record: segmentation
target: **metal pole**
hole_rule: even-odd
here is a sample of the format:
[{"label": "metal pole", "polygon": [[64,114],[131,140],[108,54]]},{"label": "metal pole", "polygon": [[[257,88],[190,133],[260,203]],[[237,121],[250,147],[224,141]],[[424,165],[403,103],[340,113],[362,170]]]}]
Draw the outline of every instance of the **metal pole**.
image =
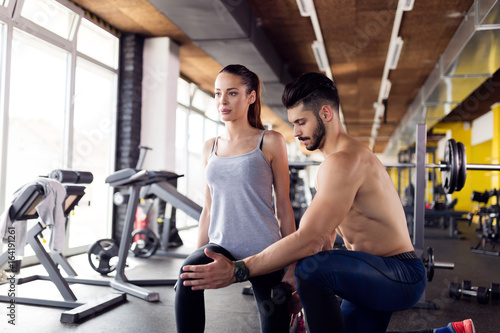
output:
[{"label": "metal pole", "polygon": [[415,167],[415,164],[411,163],[384,163],[383,165],[388,168],[411,168]]},{"label": "metal pole", "polygon": [[[488,171],[500,171],[500,164],[467,164],[466,167],[467,170]],[[415,168],[417,164],[409,163],[384,163],[383,165],[388,168]],[[425,164],[424,168],[442,169],[446,169],[449,167],[444,164],[434,163]]]},{"label": "metal pole", "polygon": [[478,170],[489,171],[487,170],[496,171],[500,171],[500,165],[496,164],[467,164],[467,170]]},{"label": "metal pole", "polygon": [[[425,211],[425,207],[424,203],[426,183],[425,170],[426,144],[426,124],[418,124],[416,130],[416,145],[415,149],[416,153],[415,197],[414,212],[414,225],[413,240],[415,251],[418,257],[422,258],[424,253],[424,233]],[[414,307],[420,308],[435,309],[435,304],[426,301],[425,290],[424,290],[419,301]]]},{"label": "metal pole", "polygon": [[418,124],[416,132],[416,145],[415,150],[416,156],[415,193],[414,216],[414,226],[413,239],[415,250],[418,256],[423,255],[424,243],[424,230],[425,208],[424,202],[425,198],[426,179],[425,174],[426,140],[426,124]]}]

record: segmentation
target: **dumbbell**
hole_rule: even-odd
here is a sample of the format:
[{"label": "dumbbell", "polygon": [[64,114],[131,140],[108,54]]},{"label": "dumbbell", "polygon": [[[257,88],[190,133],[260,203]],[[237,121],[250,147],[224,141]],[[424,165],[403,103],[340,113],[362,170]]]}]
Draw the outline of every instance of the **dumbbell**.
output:
[{"label": "dumbbell", "polygon": [[491,283],[490,289],[490,293],[491,299],[497,301],[495,300],[500,300],[500,284],[496,283]]},{"label": "dumbbell", "polygon": [[442,269],[448,269],[453,270],[454,268],[454,263],[448,262],[435,262],[433,249],[432,247],[428,247],[427,252],[427,259],[426,257],[422,257],[421,259],[423,263],[426,268],[427,274],[427,279],[429,282],[432,281],[434,274],[434,270],[435,268]]},{"label": "dumbbell", "polygon": [[[449,290],[449,296],[458,300],[462,295],[467,296],[473,296],[477,297],[478,303],[483,304],[487,304],[490,299],[490,289],[481,286],[477,287],[471,285],[471,281],[467,280],[464,280],[461,285],[455,282],[450,283]],[[498,291],[496,291],[495,297],[498,297]]]}]

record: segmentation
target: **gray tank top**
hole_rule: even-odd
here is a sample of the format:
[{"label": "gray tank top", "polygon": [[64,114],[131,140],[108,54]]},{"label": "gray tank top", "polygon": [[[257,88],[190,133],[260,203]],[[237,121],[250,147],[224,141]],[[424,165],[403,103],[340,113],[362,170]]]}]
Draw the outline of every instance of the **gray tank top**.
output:
[{"label": "gray tank top", "polygon": [[278,223],[274,215],[272,193],[273,176],[271,166],[260,148],[265,131],[263,131],[257,147],[251,152],[237,156],[225,157],[216,156],[217,137],[206,165],[206,178],[211,194],[212,201],[211,210],[211,219],[208,234],[210,242],[220,245],[231,253],[237,260],[258,253],[281,238]]}]

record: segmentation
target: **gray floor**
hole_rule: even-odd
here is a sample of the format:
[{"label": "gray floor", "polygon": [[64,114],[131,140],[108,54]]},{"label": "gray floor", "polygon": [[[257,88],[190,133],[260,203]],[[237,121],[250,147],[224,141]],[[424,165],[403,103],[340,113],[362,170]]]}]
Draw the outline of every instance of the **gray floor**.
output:
[{"label": "gray floor", "polygon": [[[425,295],[426,302],[434,304],[437,308],[433,310],[415,308],[393,314],[388,331],[420,329],[444,326],[447,322],[473,318],[478,333],[500,331],[499,303],[491,302],[487,305],[478,304],[475,298],[463,298],[455,300],[448,298],[448,286],[451,281],[471,280],[473,285],[489,286],[491,282],[500,282],[500,257],[470,253],[469,249],[478,242],[473,227],[468,227],[466,223],[459,223],[459,229],[463,232],[464,240],[448,239],[446,230],[426,228],[426,246],[432,246],[435,251],[436,261],[451,261],[455,263],[455,270],[437,270],[433,281],[428,284]],[[148,288],[160,293],[160,302],[148,302],[129,295],[125,303],[95,317],[78,324],[60,324],[61,309],[34,306],[18,305],[16,311],[16,326],[9,325],[5,313],[7,304],[0,305],[0,332],[121,332],[175,332],[175,321],[173,304],[174,292],[171,286],[157,286]],[[235,284],[220,290],[210,290],[206,292],[207,332],[259,332],[258,319],[253,297],[241,294],[244,284]],[[181,265],[183,260],[156,256],[149,259],[128,258],[127,277],[131,279],[164,278],[173,278]],[[36,281],[17,286],[16,292],[21,296],[60,299],[59,295],[52,283],[45,281]],[[116,292],[113,288],[74,284],[71,287],[79,300],[85,302]],[[86,254],[69,258],[70,263],[81,276],[100,277],[88,265]],[[186,254],[194,248],[193,237],[193,230],[180,233],[186,245],[176,250]],[[22,275],[27,276],[37,273],[45,273],[38,266],[22,269]],[[1,294],[6,294],[6,285],[0,285]],[[443,240],[432,236],[445,236]]]}]

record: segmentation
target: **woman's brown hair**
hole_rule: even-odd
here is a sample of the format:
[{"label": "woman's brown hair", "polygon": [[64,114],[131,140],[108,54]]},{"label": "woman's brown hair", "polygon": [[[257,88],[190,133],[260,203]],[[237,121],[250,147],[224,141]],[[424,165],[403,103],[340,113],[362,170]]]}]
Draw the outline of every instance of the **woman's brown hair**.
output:
[{"label": "woman's brown hair", "polygon": [[246,93],[249,94],[254,90],[256,94],[256,98],[254,103],[249,106],[247,118],[251,126],[260,129],[265,129],[262,123],[261,116],[261,111],[260,80],[258,76],[243,65],[233,64],[227,66],[222,69],[219,73],[225,73],[234,75],[240,77],[242,82],[247,88]]}]

